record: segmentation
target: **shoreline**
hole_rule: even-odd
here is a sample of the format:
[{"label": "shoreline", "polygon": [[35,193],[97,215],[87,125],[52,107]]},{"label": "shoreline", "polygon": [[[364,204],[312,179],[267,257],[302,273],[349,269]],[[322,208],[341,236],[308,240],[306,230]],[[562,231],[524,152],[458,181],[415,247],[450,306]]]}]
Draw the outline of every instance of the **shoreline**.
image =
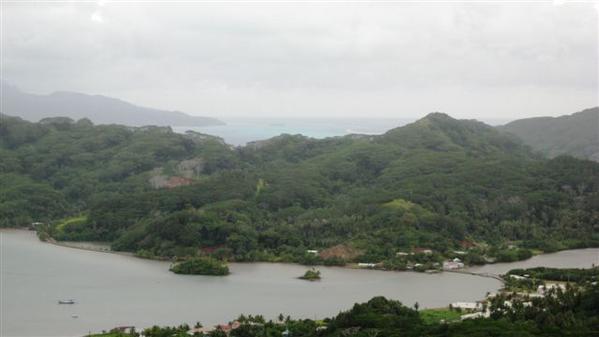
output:
[{"label": "shoreline", "polygon": [[[438,301],[437,305],[432,305],[429,307],[423,305],[422,309],[439,310],[444,310],[448,308],[447,305],[455,301],[463,301],[474,302],[479,300],[483,300],[486,296],[484,291],[481,291],[478,295],[474,294],[472,298],[469,297],[459,296],[446,301]],[[22,229],[18,230],[11,229],[4,231],[0,231],[0,233],[4,232],[6,234],[5,238],[9,241],[11,240],[8,238],[20,238],[27,241],[31,244],[38,244],[40,240],[36,236],[34,237],[35,232],[28,230],[26,231]],[[46,241],[52,245],[59,246],[69,248],[76,248],[81,250],[85,250],[99,252],[118,254],[117,252],[113,252],[102,250],[102,245],[95,246],[84,244],[78,246],[74,246],[71,242],[57,242],[53,240]],[[381,279],[392,279],[402,274],[392,274],[370,273],[360,273],[355,275],[357,279],[362,279],[365,281],[370,280],[372,274],[372,278]],[[296,265],[293,269],[290,263],[286,267],[283,263],[281,266],[275,266],[267,267],[267,269],[263,269],[259,268],[249,270],[254,270],[257,272],[261,272],[265,270],[276,270],[280,268],[284,270],[290,269],[291,270],[289,278],[300,274],[295,272],[301,271],[302,267]],[[444,287],[445,284],[458,284],[464,282],[473,283],[477,284],[481,282],[488,283],[490,279],[485,280],[481,278],[480,281],[472,281],[472,279],[465,276],[464,274],[464,278],[448,278],[446,283],[440,284]],[[102,255],[96,254],[87,254],[81,253],[77,254],[77,251],[69,251],[61,249],[62,252],[59,251],[59,254],[68,256],[68,254],[81,255],[85,255],[91,257],[96,256],[95,259],[100,259]],[[120,265],[122,263],[118,260],[131,263],[135,263],[135,260],[115,258],[115,260],[106,257],[103,259],[107,260],[106,264],[102,263],[99,265],[110,265],[114,262]],[[493,282],[489,288],[489,293],[496,293],[498,289],[502,287],[500,283]],[[166,265],[152,264],[155,265],[150,268],[151,270],[162,269],[166,268]],[[243,276],[244,272],[249,267],[239,266],[239,271],[235,273]],[[101,328],[107,328],[118,325],[117,323],[113,323],[108,320],[108,323]],[[432,276],[430,277],[422,276],[416,279],[429,282],[421,278],[431,278],[435,279],[441,275],[436,276]],[[308,284],[307,288],[309,292],[320,287],[317,285],[315,289],[311,284]],[[183,278],[175,277],[177,278],[176,282],[182,282],[184,283],[188,281]],[[325,269],[325,277],[322,279],[326,282],[328,278],[327,273],[328,273]],[[144,327],[150,326],[145,324],[137,324],[135,326]],[[389,296],[387,298],[400,299],[402,297]],[[186,318],[180,321],[190,323],[194,320],[188,321]],[[297,283],[299,287],[305,288],[307,286]],[[397,287],[402,288],[401,283],[397,283]],[[594,262],[595,251],[593,251],[592,257]],[[343,272],[343,270],[332,267],[338,270],[338,272]],[[409,274],[416,275],[412,273],[404,273],[407,277]],[[334,269],[330,269],[330,273],[334,273]],[[129,254],[121,254],[119,255],[132,256]],[[230,311],[222,310],[223,313],[227,313]],[[13,248],[17,248],[19,246],[9,246]],[[248,265],[252,265],[254,263],[244,263]],[[406,303],[411,303],[411,301],[407,301]],[[349,273],[350,276],[355,274]],[[53,254],[51,251],[47,253]],[[168,279],[172,279],[172,277],[168,277]],[[261,313],[264,311],[256,311]],[[138,263],[143,262],[138,260]],[[79,258],[75,259],[79,261]],[[195,283],[194,279],[193,282],[190,283]],[[231,315],[226,317],[232,317]],[[81,334],[82,337],[85,334]],[[402,280],[404,278],[399,278]],[[356,300],[355,302],[360,302]],[[18,254],[18,251],[15,252]],[[143,267],[144,269],[147,267]],[[410,276],[408,279],[412,277]],[[179,322],[175,323],[178,324]]]},{"label": "shoreline", "polygon": [[109,248],[105,249],[99,248],[87,247],[79,246],[75,244],[69,244],[70,241],[58,241],[50,237],[48,240],[42,240],[38,238],[40,242],[46,243],[57,246],[62,247],[81,250],[85,251],[102,253],[126,256],[139,258],[133,253],[129,252],[115,251]]},{"label": "shoreline", "polygon": [[[132,252],[118,251],[114,251],[108,246],[105,248],[79,245],[77,241],[58,241],[51,237],[46,240],[40,240],[37,231],[24,227],[26,228],[0,228],[0,230],[8,230],[32,232],[40,242],[62,247],[92,252],[111,254],[130,257],[146,260],[165,262],[173,262],[172,259],[157,257],[141,257]],[[454,270],[439,270],[434,273],[441,273],[445,272],[459,274],[490,278],[495,279],[505,285],[505,280],[498,274],[481,273],[470,271],[471,268],[500,264],[507,263],[505,264],[516,263],[526,261],[538,256],[555,254],[561,252],[582,249],[592,249],[595,247],[585,247],[587,248],[567,249],[554,252],[544,253],[545,252],[534,254],[528,259],[509,262],[488,263],[483,265],[468,265],[463,268]],[[427,272],[419,272],[411,270],[391,270],[376,268],[360,268],[357,263],[349,263],[343,266],[307,265],[292,262],[272,261],[262,261],[240,262],[230,261],[227,263],[240,264],[265,263],[274,264],[286,264],[307,267],[314,267],[339,268],[355,270],[371,270],[385,272],[410,272],[428,274]],[[94,242],[86,242],[93,244]]]},{"label": "shoreline", "polygon": [[[137,256],[133,253],[129,252],[116,251],[109,249],[111,248],[105,249],[79,246],[75,244],[69,244],[70,241],[58,241],[52,238],[45,241],[39,241],[62,247],[76,249],[93,252],[113,254],[147,260],[166,262],[174,262],[171,260],[166,258],[154,257],[150,258]],[[313,267],[317,268],[321,267],[334,268],[341,268],[355,270],[377,271],[386,272],[410,272],[422,274],[431,274],[426,272],[419,272],[411,270],[390,270],[375,268],[360,268],[357,263],[349,263],[343,266],[308,265],[304,265],[297,263],[290,262],[264,261],[238,262],[233,261],[227,263],[242,264],[262,263],[277,264],[287,264],[308,267]],[[440,270],[435,273],[445,272],[491,278],[498,280],[503,284],[506,282],[498,275],[489,275],[466,271],[466,268],[465,268],[461,270]]]}]

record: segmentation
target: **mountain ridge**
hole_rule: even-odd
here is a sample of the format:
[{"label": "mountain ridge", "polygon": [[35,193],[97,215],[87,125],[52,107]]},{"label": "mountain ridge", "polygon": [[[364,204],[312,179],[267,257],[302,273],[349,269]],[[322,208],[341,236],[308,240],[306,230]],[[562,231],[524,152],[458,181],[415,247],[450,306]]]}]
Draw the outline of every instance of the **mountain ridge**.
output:
[{"label": "mountain ridge", "polygon": [[497,127],[498,130],[512,134],[522,139],[524,143],[536,150],[551,158],[564,154],[572,155],[576,157],[595,161],[599,161],[599,107],[593,107],[569,115],[565,115],[557,117],[536,117],[517,120]]},{"label": "mountain ridge", "polygon": [[96,124],[121,124],[131,126],[155,125],[160,126],[201,126],[224,125],[222,121],[211,117],[195,116],[178,111],[170,111],[139,106],[120,99],[101,95],[92,95],[83,93],[67,91],[58,91],[45,95],[26,93],[14,86],[3,83],[3,96],[2,113],[23,118],[29,121],[36,122],[44,118],[62,116],[76,120],[87,118]]}]

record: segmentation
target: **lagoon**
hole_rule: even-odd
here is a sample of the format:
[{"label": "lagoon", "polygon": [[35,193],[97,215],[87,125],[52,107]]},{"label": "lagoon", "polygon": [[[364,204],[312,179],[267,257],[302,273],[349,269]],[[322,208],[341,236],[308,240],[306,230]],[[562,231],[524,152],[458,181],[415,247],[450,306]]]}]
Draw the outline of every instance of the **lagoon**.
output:
[{"label": "lagoon", "polygon": [[[262,263],[230,264],[231,275],[224,277],[178,275],[168,272],[169,262],[145,260],[128,256],[75,249],[40,242],[32,231],[2,230],[0,234],[1,308],[0,336],[80,336],[92,331],[99,331],[117,326],[130,325],[141,327],[201,322],[206,325],[228,322],[241,314],[262,314],[267,318],[274,318],[280,313],[297,318],[325,318],[349,308],[356,302],[362,302],[379,295],[399,300],[410,307],[417,301],[422,308],[441,307],[456,301],[473,301],[483,298],[487,292],[495,291],[502,285],[495,279],[452,273],[425,274],[410,272],[390,272],[330,267],[320,267],[323,279],[314,283],[297,279],[308,267],[298,265]],[[535,264],[542,265],[548,260],[555,267],[568,267],[572,261],[583,261],[575,266],[583,267],[599,263],[599,249],[562,252],[533,258]],[[58,305],[57,300],[72,298],[78,302],[73,305]]]}]

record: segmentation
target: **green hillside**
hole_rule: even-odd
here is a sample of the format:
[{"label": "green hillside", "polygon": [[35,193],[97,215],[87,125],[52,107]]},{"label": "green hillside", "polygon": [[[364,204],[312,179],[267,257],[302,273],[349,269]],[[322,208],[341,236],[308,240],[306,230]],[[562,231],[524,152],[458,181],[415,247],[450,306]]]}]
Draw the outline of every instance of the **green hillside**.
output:
[{"label": "green hillside", "polygon": [[[240,148],[231,148],[218,138],[197,134],[177,134],[166,128],[130,128],[119,126],[94,126],[87,121],[51,120],[35,124],[4,116],[0,130],[0,217],[3,226],[17,226],[39,221],[52,224],[45,229],[50,235],[63,239],[112,241],[114,249],[137,252],[144,257],[207,255],[241,261],[270,260],[308,263],[383,262],[387,268],[404,269],[407,261],[396,257],[397,251],[415,251],[424,247],[435,251],[430,257],[418,253],[411,262],[431,264],[455,250],[468,250],[466,262],[481,263],[489,256],[503,261],[531,256],[525,249],[551,250],[599,245],[599,164],[570,157],[559,157],[549,160],[536,155],[514,138],[480,122],[458,120],[435,112],[412,124],[392,130],[381,136],[340,137],[317,140],[297,135],[284,135]],[[319,255],[309,254],[305,250],[319,250]],[[75,216],[79,221],[64,221]]]},{"label": "green hillside", "polygon": [[551,158],[564,154],[590,160],[599,161],[599,106],[569,115],[558,117],[546,117],[532,118],[517,120],[500,127],[499,129],[517,136],[534,149],[539,151]]}]

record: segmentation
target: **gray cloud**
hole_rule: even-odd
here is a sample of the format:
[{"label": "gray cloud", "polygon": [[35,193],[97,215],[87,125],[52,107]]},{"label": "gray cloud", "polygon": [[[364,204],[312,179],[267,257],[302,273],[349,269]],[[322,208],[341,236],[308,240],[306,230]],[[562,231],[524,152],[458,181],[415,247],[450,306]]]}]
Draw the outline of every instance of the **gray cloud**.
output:
[{"label": "gray cloud", "polygon": [[444,111],[463,118],[514,118],[533,115],[553,115],[573,112],[597,104],[598,47],[597,14],[590,5],[512,4],[372,4],[334,5],[250,4],[236,5],[148,3],[140,4],[110,2],[103,6],[92,4],[4,4],[3,43],[3,77],[23,90],[44,93],[56,90],[69,90],[104,94],[146,105],[217,117],[237,116],[330,117],[400,117],[418,116],[431,111]]}]

